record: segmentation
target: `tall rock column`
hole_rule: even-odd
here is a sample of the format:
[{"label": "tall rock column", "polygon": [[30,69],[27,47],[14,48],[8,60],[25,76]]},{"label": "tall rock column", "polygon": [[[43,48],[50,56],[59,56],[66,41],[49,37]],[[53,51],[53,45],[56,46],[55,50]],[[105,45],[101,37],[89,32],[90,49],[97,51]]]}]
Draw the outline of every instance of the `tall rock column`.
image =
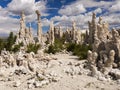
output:
[{"label": "tall rock column", "polygon": [[20,30],[19,34],[20,32],[20,37],[24,36],[23,37],[26,35],[25,34],[25,30],[26,26],[25,21],[25,16],[24,11],[22,11],[20,21]]},{"label": "tall rock column", "polygon": [[21,43],[25,44],[25,37],[24,39],[25,35],[25,31],[26,27],[25,20],[25,16],[24,11],[21,12],[20,25],[20,29],[17,35],[16,34],[17,38],[15,44],[17,44]]},{"label": "tall rock column", "polygon": [[72,37],[73,43],[75,41],[75,37],[76,29],[76,25],[75,21],[73,21],[72,28]]},{"label": "tall rock column", "polygon": [[54,33],[54,25],[52,21],[50,24],[50,25],[49,38],[49,43],[53,45],[55,40]]},{"label": "tall rock column", "polygon": [[59,38],[62,38],[63,36],[63,32],[61,28],[61,26],[59,26]]},{"label": "tall rock column", "polygon": [[41,45],[43,43],[42,38],[42,27],[40,19],[40,15],[41,16],[39,11],[37,9],[36,11],[38,24],[37,25],[38,30],[37,31],[38,41]]},{"label": "tall rock column", "polygon": [[97,35],[97,29],[96,18],[96,14],[94,12],[92,16],[92,21],[90,22],[91,21],[88,22],[89,28],[89,42],[90,44],[94,43],[94,37],[97,37],[94,35]]}]

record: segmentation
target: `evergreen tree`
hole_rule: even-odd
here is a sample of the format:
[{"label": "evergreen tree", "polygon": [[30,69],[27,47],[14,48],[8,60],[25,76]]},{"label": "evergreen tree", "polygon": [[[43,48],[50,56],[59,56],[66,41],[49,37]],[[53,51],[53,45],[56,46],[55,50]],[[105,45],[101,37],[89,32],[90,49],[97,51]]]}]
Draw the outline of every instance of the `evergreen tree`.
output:
[{"label": "evergreen tree", "polygon": [[15,42],[16,38],[16,36],[14,36],[13,32],[10,32],[8,39],[7,37],[6,49],[6,50],[11,51],[12,51],[12,47]]},{"label": "evergreen tree", "polygon": [[0,53],[2,49],[3,50],[5,46],[5,41],[2,39],[0,39]]}]

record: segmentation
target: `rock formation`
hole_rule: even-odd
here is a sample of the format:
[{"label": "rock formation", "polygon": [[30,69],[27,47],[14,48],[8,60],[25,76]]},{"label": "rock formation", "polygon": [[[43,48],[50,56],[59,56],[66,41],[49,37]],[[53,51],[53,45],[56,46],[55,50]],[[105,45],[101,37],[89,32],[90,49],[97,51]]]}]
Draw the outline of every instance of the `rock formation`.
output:
[{"label": "rock formation", "polygon": [[25,15],[23,10],[21,14],[20,25],[20,29],[17,35],[16,34],[17,37],[15,45],[16,43],[17,45],[21,43],[23,43],[24,46],[25,44],[25,46],[30,44],[31,43],[35,43],[33,36],[32,37],[31,24],[29,28],[26,27],[25,19]]},{"label": "rock formation", "polygon": [[105,67],[112,67],[113,63],[114,63],[115,51],[113,50],[112,49],[109,53],[109,55],[108,59],[105,63]]},{"label": "rock formation", "polygon": [[109,33],[109,28],[107,27],[109,27],[108,23],[103,23],[102,21],[102,17],[99,17],[99,20],[97,24],[96,21],[96,15],[94,12],[92,16],[92,21],[90,22],[91,21],[88,22],[89,32],[89,38],[88,42],[89,40],[89,44],[93,44],[94,43],[96,38],[97,38],[101,41],[106,41],[108,37]]},{"label": "rock formation", "polygon": [[120,44],[119,46],[120,42],[120,36],[117,30],[113,29],[114,30],[109,31],[109,24],[107,23],[103,23],[102,21],[102,17],[99,17],[99,20],[97,24],[96,20],[96,16],[94,12],[92,16],[92,21],[87,23],[89,24],[89,33],[87,37],[88,37],[88,40],[85,40],[91,44],[92,46],[93,52],[97,52],[98,54],[98,62],[103,63],[105,63],[107,59],[108,57],[109,59],[109,52],[110,54],[111,50],[114,50],[115,52],[114,63],[115,63],[119,66],[118,64],[120,60]]},{"label": "rock formation", "polygon": [[48,33],[48,38],[49,44],[53,45],[55,40],[54,31],[54,25],[52,21],[50,24],[50,29]]},{"label": "rock formation", "polygon": [[54,34],[55,38],[61,39],[63,36],[63,31],[60,25],[58,27],[57,25],[54,29]]},{"label": "rock formation", "polygon": [[37,29],[37,35],[39,44],[43,44],[42,33],[42,26],[40,18],[41,15],[39,11],[37,9],[36,11],[37,17],[38,25],[37,23],[37,27],[38,31]]},{"label": "rock formation", "polygon": [[120,37],[119,32],[115,29],[113,28],[110,32],[109,28],[109,24],[105,22],[104,24],[102,21],[102,17],[99,17],[99,20],[97,24],[96,20],[96,16],[94,12],[92,16],[92,20],[90,23],[90,21],[88,22],[89,28],[89,34],[87,34],[85,42],[91,44],[92,46],[92,51],[88,51],[88,59],[87,57],[89,69],[91,70],[91,74],[92,76],[97,75],[98,80],[99,79],[103,78],[106,79],[106,75],[107,77],[110,73],[111,74],[113,78],[113,74],[114,75],[117,77],[115,72],[114,73],[110,71],[115,71],[115,69],[113,68],[119,68],[120,56]]}]

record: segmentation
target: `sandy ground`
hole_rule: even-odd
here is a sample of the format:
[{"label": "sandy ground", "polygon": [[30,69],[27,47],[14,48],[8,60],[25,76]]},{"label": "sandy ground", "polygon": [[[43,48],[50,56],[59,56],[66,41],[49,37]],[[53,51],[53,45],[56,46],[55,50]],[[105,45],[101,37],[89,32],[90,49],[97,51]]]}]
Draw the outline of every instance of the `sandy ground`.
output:
[{"label": "sandy ground", "polygon": [[[58,60],[54,60],[50,61],[49,66],[48,72],[50,70],[56,72],[56,73],[61,75],[63,77],[59,80],[61,81],[51,83],[41,88],[36,88],[28,89],[26,82],[26,80],[29,76],[30,75],[26,76],[23,75],[22,77],[24,78],[22,78],[23,80],[22,84],[18,87],[13,87],[12,84],[14,82],[10,81],[4,82],[5,81],[0,81],[0,90],[120,90],[120,82],[118,85],[117,81],[102,81],[98,80],[95,78],[90,76],[84,75],[77,75],[73,76],[67,75],[64,71],[64,69],[69,65],[66,65],[70,62],[74,63],[78,62],[82,62],[84,61],[79,61],[77,57],[75,56],[74,56],[67,54],[58,54],[53,56],[59,59]],[[58,64],[58,63],[62,63],[60,67]],[[15,78],[17,78],[16,76]]]}]

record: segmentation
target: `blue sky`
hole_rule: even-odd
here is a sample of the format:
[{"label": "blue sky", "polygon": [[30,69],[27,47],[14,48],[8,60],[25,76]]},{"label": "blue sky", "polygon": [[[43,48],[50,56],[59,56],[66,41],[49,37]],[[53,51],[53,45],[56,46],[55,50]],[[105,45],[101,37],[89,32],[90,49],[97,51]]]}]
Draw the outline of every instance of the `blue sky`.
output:
[{"label": "blue sky", "polygon": [[92,11],[93,13],[94,11],[97,15],[97,20],[99,16],[102,16],[103,18],[103,22],[107,22],[110,24],[110,28],[116,27],[114,28],[120,28],[120,0],[0,0],[0,35],[6,35],[10,32],[12,31],[14,32],[18,32],[19,28],[19,23],[20,13],[23,9],[25,11],[26,19],[26,23],[28,27],[30,25],[27,23],[32,23],[33,33],[36,34],[37,27],[36,29],[37,24],[36,21],[36,17],[35,10],[39,10],[41,12],[42,18],[41,16],[42,22],[43,32],[45,32],[50,29],[49,28],[50,22],[53,21],[55,26],[60,25],[64,29],[67,27],[71,28],[72,21],[75,21],[77,25],[77,28],[82,30],[88,28],[87,22],[91,20]]}]

